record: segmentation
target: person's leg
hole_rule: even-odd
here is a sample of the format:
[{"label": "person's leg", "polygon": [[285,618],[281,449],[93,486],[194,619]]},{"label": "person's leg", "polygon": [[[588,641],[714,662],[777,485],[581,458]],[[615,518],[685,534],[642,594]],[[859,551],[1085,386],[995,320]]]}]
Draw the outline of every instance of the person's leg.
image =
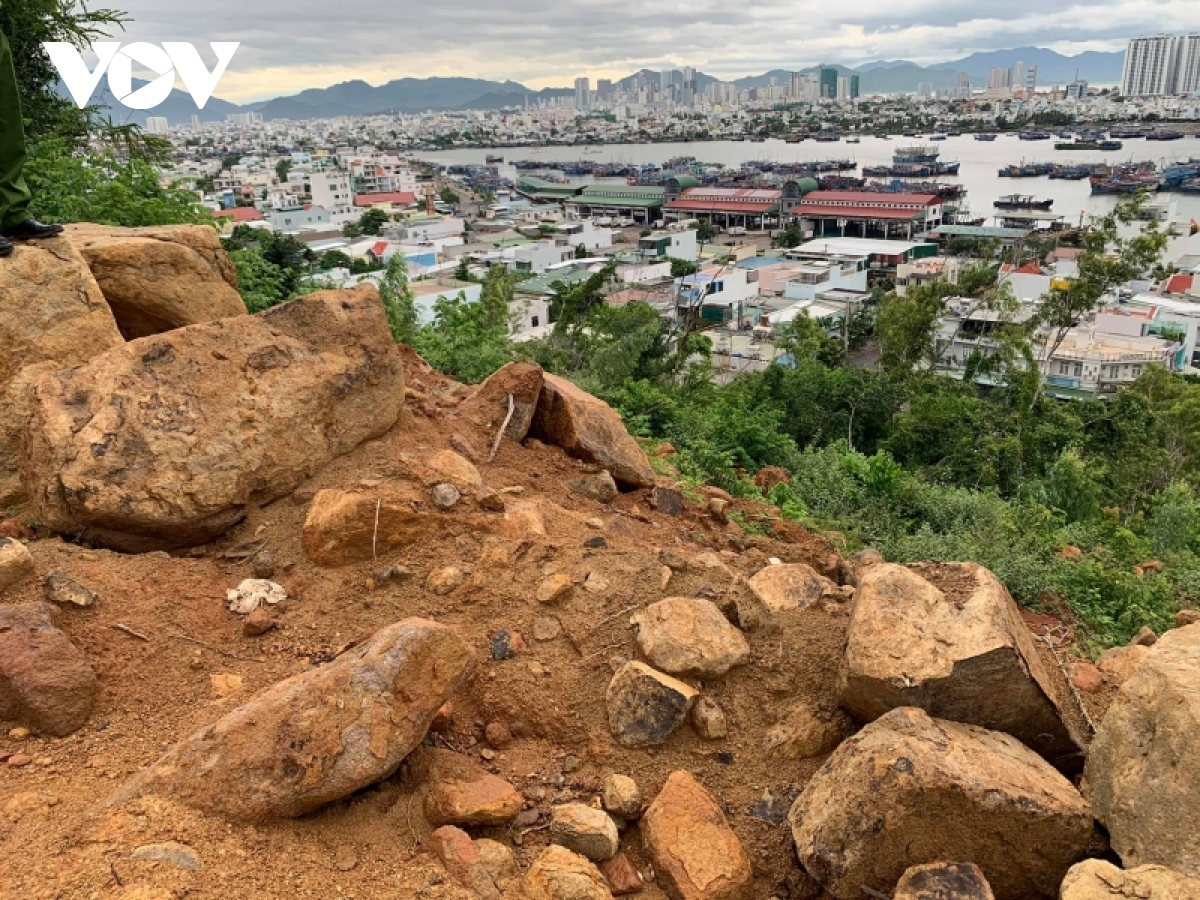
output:
[{"label": "person's leg", "polygon": [[32,197],[23,176],[26,154],[22,114],[13,60],[7,38],[0,31],[0,229],[8,230],[30,218],[29,207]]}]

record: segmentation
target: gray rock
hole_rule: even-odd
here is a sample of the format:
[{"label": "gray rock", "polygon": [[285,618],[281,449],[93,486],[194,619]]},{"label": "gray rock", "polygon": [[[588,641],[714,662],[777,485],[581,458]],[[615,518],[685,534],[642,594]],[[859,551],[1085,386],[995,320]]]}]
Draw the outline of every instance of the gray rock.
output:
[{"label": "gray rock", "polygon": [[461,498],[461,492],[456,486],[448,482],[443,482],[434,486],[432,490],[432,500],[435,506],[443,510],[447,510],[451,509],[458,503]]},{"label": "gray rock", "polygon": [[79,608],[91,607],[96,601],[96,595],[88,588],[80,583],[61,569],[55,569],[46,574],[44,586],[47,599],[60,606],[71,606]]},{"label": "gray rock", "polygon": [[696,690],[687,684],[637,661],[632,661],[625,664],[613,677],[606,692],[606,704],[610,728],[619,743],[628,747],[641,747],[662,743],[686,718],[698,694]]},{"label": "gray rock", "polygon": [[598,473],[570,480],[567,485],[571,491],[602,503],[608,503],[615,499],[619,493],[616,483],[608,471],[602,471]]},{"label": "gray rock", "polygon": [[581,803],[570,803],[552,808],[549,834],[552,843],[561,845],[593,861],[610,860],[619,850],[619,835],[616,825],[607,813]]},{"label": "gray rock", "polygon": [[154,862],[165,863],[186,871],[198,871],[203,868],[203,864],[199,856],[194,849],[184,844],[175,842],[165,842],[143,845],[135,848],[131,855],[133,859]]}]

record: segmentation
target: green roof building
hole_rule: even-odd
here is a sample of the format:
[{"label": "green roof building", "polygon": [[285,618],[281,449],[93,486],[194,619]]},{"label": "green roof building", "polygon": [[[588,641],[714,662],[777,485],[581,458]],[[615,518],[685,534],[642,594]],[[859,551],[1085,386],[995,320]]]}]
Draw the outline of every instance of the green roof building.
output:
[{"label": "green roof building", "polygon": [[584,216],[597,215],[614,215],[629,218],[640,223],[647,223],[658,218],[658,212],[666,202],[666,188],[655,186],[599,183],[587,185],[575,196],[565,200],[565,205],[572,207]]},{"label": "green roof building", "polygon": [[517,180],[516,191],[530,200],[539,201],[563,201],[574,196],[580,192],[582,186],[553,182],[531,176],[523,176]]}]

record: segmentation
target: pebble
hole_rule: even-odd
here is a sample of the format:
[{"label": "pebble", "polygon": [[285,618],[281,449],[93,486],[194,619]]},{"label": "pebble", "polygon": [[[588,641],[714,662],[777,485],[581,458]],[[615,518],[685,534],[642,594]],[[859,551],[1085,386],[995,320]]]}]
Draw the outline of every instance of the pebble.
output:
[{"label": "pebble", "polygon": [[260,606],[251,612],[244,621],[242,629],[244,636],[251,637],[261,636],[275,627],[277,623],[267,608]]},{"label": "pebble", "polygon": [[49,572],[45,577],[45,592],[48,599],[54,603],[63,606],[72,606],[80,608],[91,607],[97,600],[95,593],[77,581],[61,569],[56,569]]},{"label": "pebble", "polygon": [[532,625],[532,636],[535,641],[544,642],[553,640],[560,636],[562,632],[562,626],[558,619],[554,617],[540,617],[535,619]]},{"label": "pebble", "polygon": [[567,574],[559,572],[552,575],[545,579],[536,590],[536,598],[540,603],[549,604],[559,602],[568,596],[572,590],[573,586],[571,579]]},{"label": "pebble", "polygon": [[1071,672],[1071,683],[1078,690],[1084,693],[1097,693],[1104,687],[1104,676],[1096,666],[1088,662],[1080,662],[1075,664]]},{"label": "pebble", "polygon": [[516,654],[517,649],[512,633],[504,629],[500,629],[492,635],[490,646],[491,658],[495,661],[501,661],[513,658]]},{"label": "pebble", "polygon": [[604,781],[602,789],[602,804],[607,811],[626,820],[635,819],[640,815],[642,804],[642,799],[639,787],[633,779],[627,776],[619,774],[610,774]]},{"label": "pebble", "polygon": [[579,770],[583,764],[581,760],[573,754],[569,754],[562,759],[561,769],[564,774],[571,774]]},{"label": "pebble", "polygon": [[256,555],[252,561],[252,573],[255,579],[269,579],[273,577],[275,573],[275,565],[273,557],[268,552],[261,552]]},{"label": "pebble", "polygon": [[608,543],[605,538],[598,536],[594,536],[584,540],[584,547],[590,549],[602,549],[608,547]]},{"label": "pebble", "polygon": [[519,827],[531,827],[537,824],[541,816],[539,810],[533,808],[523,810],[515,817],[514,824]]},{"label": "pebble", "polygon": [[502,723],[498,722],[491,722],[486,725],[485,730],[485,739],[489,746],[496,750],[501,750],[508,746],[512,740],[512,735],[508,728]]},{"label": "pebble", "polygon": [[24,767],[30,764],[34,760],[29,754],[23,753],[16,753],[8,757],[7,765],[14,768]]},{"label": "pebble", "polygon": [[729,732],[726,717],[724,712],[714,699],[702,695],[696,702],[692,711],[692,718],[693,724],[701,737],[707,740],[717,740],[725,738]]},{"label": "pebble", "polygon": [[447,482],[443,482],[434,486],[432,490],[432,500],[435,506],[443,510],[447,510],[451,509],[458,503],[461,498],[461,493],[455,485]]},{"label": "pebble", "polygon": [[595,862],[610,859],[619,851],[619,834],[615,823],[605,812],[581,803],[569,803],[553,808],[549,832],[551,842],[565,847]]},{"label": "pebble", "polygon": [[131,855],[133,859],[154,862],[165,863],[186,871],[197,871],[203,868],[203,864],[195,850],[185,844],[170,841],[159,843],[143,845],[134,849]]},{"label": "pebble", "polygon": [[644,887],[643,879],[635,867],[624,852],[618,852],[613,858],[599,863],[598,867],[608,883],[610,890],[614,897],[624,896],[641,892]]},{"label": "pebble", "polygon": [[450,593],[460,586],[465,579],[465,573],[457,567],[450,566],[438,569],[431,572],[427,578],[425,588],[436,595],[442,596]]},{"label": "pebble", "polygon": [[8,737],[14,740],[23,740],[29,737],[30,733],[29,729],[22,726],[12,728],[8,733]]},{"label": "pebble", "polygon": [[602,530],[604,527],[604,523],[602,519],[595,517],[593,517],[586,520],[585,523],[586,527],[596,530]]},{"label": "pebble", "polygon": [[333,864],[338,871],[347,872],[355,868],[358,864],[358,854],[354,847],[350,845],[343,844],[338,846],[335,851]]}]

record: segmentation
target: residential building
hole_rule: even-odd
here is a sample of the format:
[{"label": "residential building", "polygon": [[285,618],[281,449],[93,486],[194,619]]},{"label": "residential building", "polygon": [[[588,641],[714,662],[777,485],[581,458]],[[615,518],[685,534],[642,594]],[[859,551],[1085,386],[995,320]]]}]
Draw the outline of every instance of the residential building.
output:
[{"label": "residential building", "polygon": [[155,116],[148,116],[146,120],[146,132],[153,135],[164,135],[168,133],[169,127],[169,123],[167,117]]},{"label": "residential building", "polygon": [[839,76],[837,84],[837,100],[844,101],[850,99],[849,77],[845,76]]},{"label": "residential building", "polygon": [[612,79],[599,79],[597,83],[597,100],[602,103],[608,103],[612,101],[614,92]]},{"label": "residential building", "polygon": [[544,240],[521,245],[514,249],[510,265],[514,271],[539,275],[545,272],[551,267],[570,260],[573,256],[572,248],[560,245],[553,240]]},{"label": "residential building", "polygon": [[898,296],[906,296],[909,289],[936,282],[944,282],[954,285],[958,283],[961,263],[959,257],[932,257],[899,264],[896,269],[895,289]]},{"label": "residential building", "polygon": [[1001,68],[992,68],[989,73],[988,90],[998,90],[1011,87],[1011,73],[1009,69]]},{"label": "residential building", "polygon": [[1151,37],[1140,37],[1129,40],[1121,84],[1121,95],[1132,97],[1146,97],[1196,93],[1200,88],[1200,33],[1181,36],[1162,34]]},{"label": "residential building", "polygon": [[816,262],[837,262],[849,269],[852,264],[857,271],[866,271],[894,277],[899,266],[924,256],[933,256],[937,248],[931,244],[898,240],[885,240],[831,237],[812,240],[784,252],[785,260],[798,261],[806,264]]},{"label": "residential building", "polygon": [[722,323],[732,320],[740,322],[749,307],[758,307],[757,286],[751,279],[752,273],[744,269],[721,267],[708,267],[694,274],[677,279],[675,298],[677,315],[684,316],[698,308],[700,317],[707,321]]},{"label": "residential building", "polygon": [[353,197],[350,186],[350,179],[347,173],[335,170],[324,170],[317,172],[313,172],[310,177],[310,192],[314,205],[320,206],[326,209],[333,209],[353,206]]},{"label": "residential building", "polygon": [[658,231],[639,239],[638,254],[642,260],[678,259],[693,262],[698,260],[698,248],[696,231],[691,228],[671,231]]},{"label": "residential building", "polygon": [[331,219],[329,212],[320,206],[310,204],[291,208],[272,209],[265,218],[275,230],[283,232],[293,232],[303,229],[325,228],[329,227]]},{"label": "residential building", "polygon": [[1087,96],[1088,84],[1087,80],[1077,79],[1065,85],[1065,98],[1069,100],[1084,100]]},{"label": "residential building", "polygon": [[970,99],[971,95],[971,89],[969,75],[967,72],[958,72],[956,76],[956,80],[955,99]]},{"label": "residential building", "polygon": [[857,74],[852,74],[849,78],[849,95],[850,99],[857,99],[860,95],[860,76]]},{"label": "residential building", "polygon": [[575,78],[575,109],[582,111],[587,111],[590,107],[590,81],[587,77]]}]

